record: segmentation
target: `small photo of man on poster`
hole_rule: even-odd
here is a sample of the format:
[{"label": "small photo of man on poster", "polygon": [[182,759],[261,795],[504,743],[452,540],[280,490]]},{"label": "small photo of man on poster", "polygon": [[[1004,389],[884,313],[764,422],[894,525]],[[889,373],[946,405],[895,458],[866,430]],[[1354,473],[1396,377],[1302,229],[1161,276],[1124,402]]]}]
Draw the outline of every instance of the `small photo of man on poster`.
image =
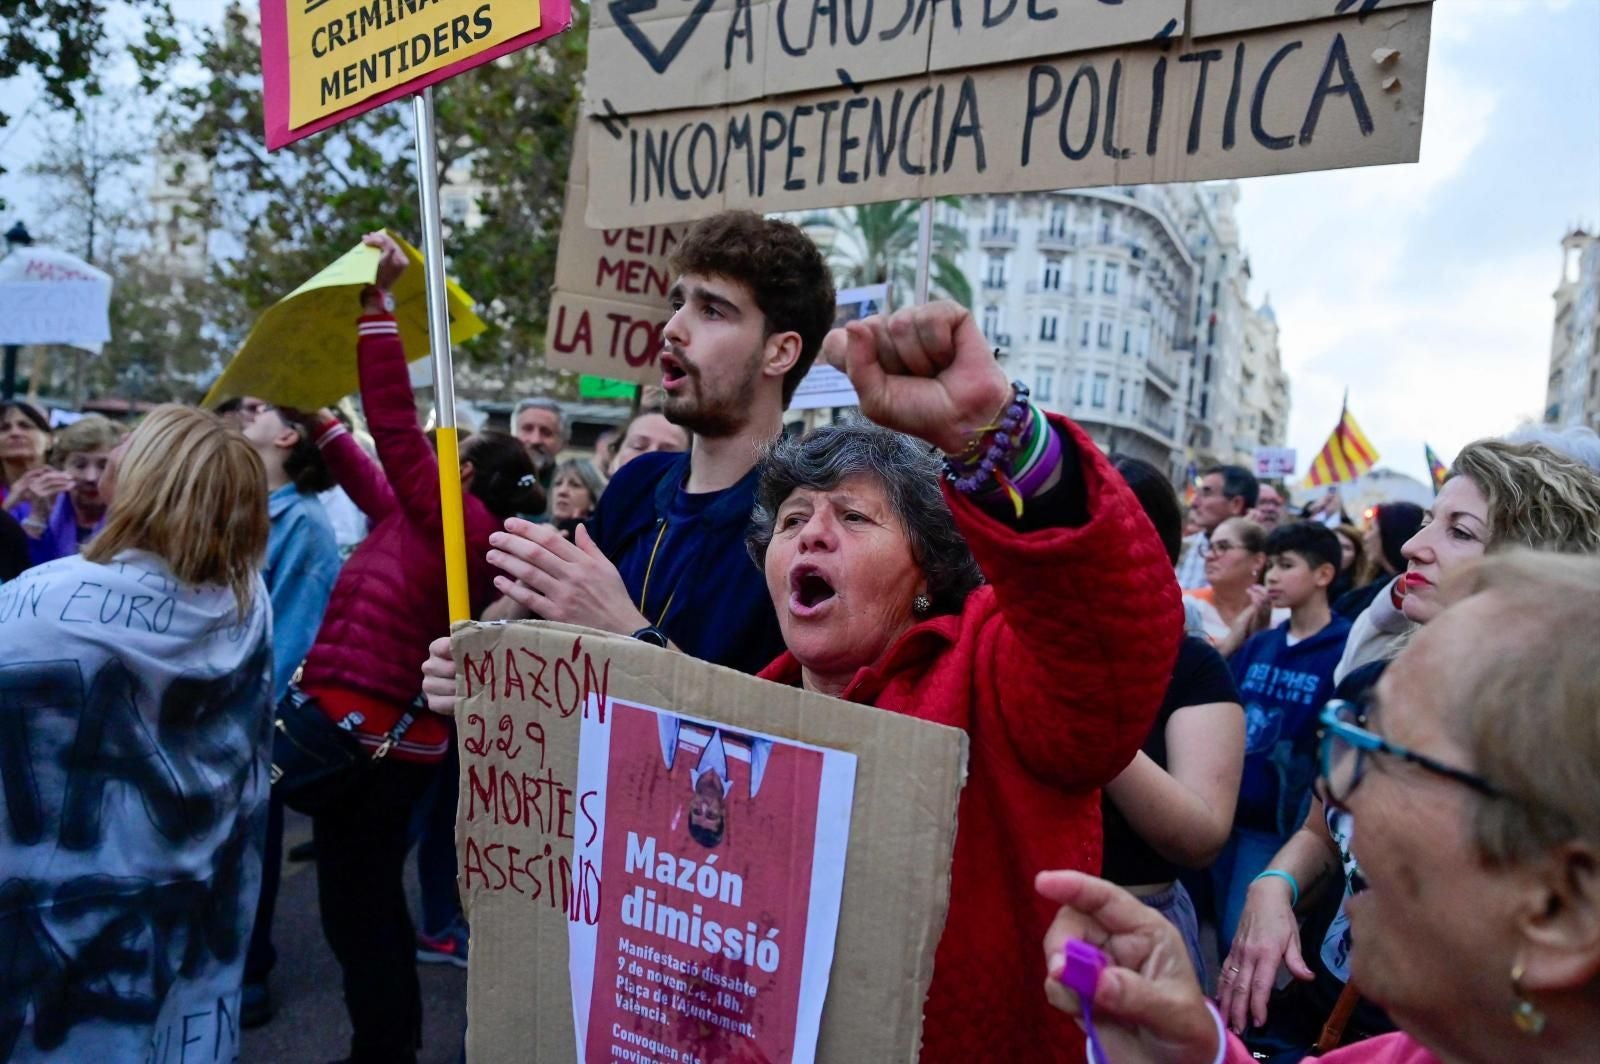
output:
[{"label": "small photo of man on poster", "polygon": [[680,754],[695,758],[689,776],[693,796],[687,812],[689,835],[708,850],[721,842],[727,824],[727,799],[734,786],[729,765],[728,747],[731,743],[737,759],[748,762],[748,796],[752,801],[759,791],[772,746],[772,740],[744,736],[717,728],[709,731],[691,723],[686,725],[683,718],[662,713],[658,719],[663,764],[670,774],[678,763]]}]

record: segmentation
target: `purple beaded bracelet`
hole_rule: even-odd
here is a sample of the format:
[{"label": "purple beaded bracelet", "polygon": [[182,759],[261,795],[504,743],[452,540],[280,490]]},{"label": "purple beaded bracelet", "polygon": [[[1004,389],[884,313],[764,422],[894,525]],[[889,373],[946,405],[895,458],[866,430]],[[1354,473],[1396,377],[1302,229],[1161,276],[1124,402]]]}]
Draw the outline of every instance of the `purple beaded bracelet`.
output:
[{"label": "purple beaded bracelet", "polygon": [[961,462],[946,458],[946,475],[958,492],[971,495],[980,492],[993,480],[996,470],[1003,470],[1008,459],[1022,441],[1031,410],[1028,401],[1030,394],[1028,387],[1020,381],[1012,381],[1013,397],[1002,413],[1000,421],[981,457],[975,462]]}]

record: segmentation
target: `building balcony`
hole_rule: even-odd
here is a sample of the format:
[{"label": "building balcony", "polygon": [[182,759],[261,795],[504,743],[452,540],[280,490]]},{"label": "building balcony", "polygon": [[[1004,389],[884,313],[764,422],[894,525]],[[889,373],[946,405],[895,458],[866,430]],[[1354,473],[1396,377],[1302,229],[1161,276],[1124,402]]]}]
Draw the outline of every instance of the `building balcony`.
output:
[{"label": "building balcony", "polygon": [[1078,241],[1076,233],[1065,230],[1057,230],[1047,229],[1039,233],[1037,239],[1037,246],[1042,251],[1067,251],[1076,248]]},{"label": "building balcony", "polygon": [[993,332],[984,334],[989,343],[1003,351],[1009,350],[1012,346],[1012,335],[1004,332]]},{"label": "building balcony", "polygon": [[1166,440],[1173,441],[1177,439],[1176,431],[1177,427],[1176,419],[1165,421],[1146,415],[1141,415],[1138,422],[1145,428],[1157,434]]},{"label": "building balcony", "polygon": [[1153,302],[1152,297],[1140,297],[1130,300],[1130,304],[1133,308],[1148,313],[1153,311]]},{"label": "building balcony", "polygon": [[984,276],[981,286],[986,291],[1002,291],[1008,288],[1008,282],[1006,277],[993,275]]},{"label": "building balcony", "polygon": [[1037,281],[1029,281],[1025,287],[1026,293],[1032,295],[1042,295],[1060,297],[1073,297],[1078,293],[1075,283],[1064,282],[1054,286],[1047,286]]},{"label": "building balcony", "polygon": [[1179,384],[1178,376],[1176,371],[1163,362],[1152,359],[1145,364],[1150,377],[1163,387],[1170,394],[1175,394]]},{"label": "building balcony", "polygon": [[985,227],[979,234],[979,244],[985,247],[1005,247],[1014,248],[1018,241],[1018,230],[1014,228]]}]

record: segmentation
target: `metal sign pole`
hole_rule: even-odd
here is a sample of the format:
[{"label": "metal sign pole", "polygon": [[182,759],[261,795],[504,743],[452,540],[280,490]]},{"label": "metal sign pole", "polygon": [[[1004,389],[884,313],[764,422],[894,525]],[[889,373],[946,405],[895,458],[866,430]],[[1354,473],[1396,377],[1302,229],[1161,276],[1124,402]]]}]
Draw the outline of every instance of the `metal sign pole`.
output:
[{"label": "metal sign pole", "polygon": [[449,613],[452,624],[472,620],[467,582],[463,508],[453,380],[450,330],[439,196],[439,182],[432,87],[426,87],[412,98],[415,131],[424,267],[436,413],[436,433]]},{"label": "metal sign pole", "polygon": [[921,202],[919,214],[917,260],[914,301],[917,305],[928,303],[930,281],[931,257],[933,230],[933,199],[925,199]]}]

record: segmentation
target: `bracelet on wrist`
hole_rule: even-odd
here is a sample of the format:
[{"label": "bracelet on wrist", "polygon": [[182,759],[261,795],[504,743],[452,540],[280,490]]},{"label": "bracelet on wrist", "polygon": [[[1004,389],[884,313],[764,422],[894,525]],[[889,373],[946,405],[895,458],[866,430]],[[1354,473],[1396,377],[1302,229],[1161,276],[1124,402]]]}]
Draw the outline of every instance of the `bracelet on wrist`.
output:
[{"label": "bracelet on wrist", "polygon": [[1008,499],[1019,520],[1023,514],[1025,501],[1040,491],[1059,465],[1062,453],[1060,440],[1041,411],[1029,401],[1029,389],[1021,381],[1013,381],[1013,396],[996,424],[981,430],[962,457],[946,456],[946,475],[956,490],[988,504]]},{"label": "bracelet on wrist", "polygon": [[1291,890],[1291,907],[1297,907],[1300,895],[1300,887],[1295,877],[1289,872],[1278,869],[1267,869],[1255,876],[1252,883],[1271,878],[1281,879],[1287,883]]}]

